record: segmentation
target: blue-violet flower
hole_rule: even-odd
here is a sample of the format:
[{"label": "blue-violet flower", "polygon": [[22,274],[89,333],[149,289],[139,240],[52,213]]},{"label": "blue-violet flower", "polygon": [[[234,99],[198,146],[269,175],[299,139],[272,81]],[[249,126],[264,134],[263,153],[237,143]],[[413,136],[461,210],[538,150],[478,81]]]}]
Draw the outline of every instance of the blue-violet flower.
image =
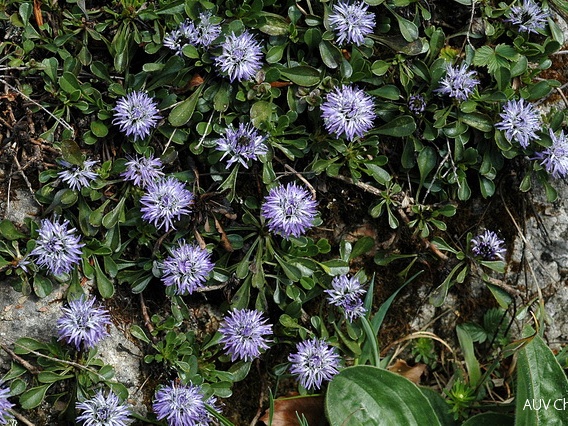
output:
[{"label": "blue-violet flower", "polygon": [[329,21],[333,30],[335,31],[338,37],[337,40],[338,44],[351,43],[359,46],[363,44],[365,36],[373,33],[375,26],[375,19],[374,14],[368,12],[368,5],[362,2],[356,1],[352,3],[348,1],[340,1],[332,7],[332,11],[329,16]]},{"label": "blue-violet flower", "polygon": [[223,73],[227,74],[231,82],[235,80],[240,81],[248,80],[260,70],[262,66],[261,57],[262,59],[261,45],[247,30],[238,36],[233,33],[228,36],[222,44],[222,54],[215,58],[216,64]]},{"label": "blue-violet flower", "polygon": [[278,234],[287,239],[291,236],[298,237],[304,234],[307,230],[313,226],[314,220],[317,213],[317,202],[312,199],[308,191],[300,187],[295,183],[290,183],[285,186],[281,185],[270,190],[268,196],[265,197],[261,210],[262,216],[268,220],[267,226],[271,232]]},{"label": "blue-violet flower", "polygon": [[496,233],[486,229],[483,233],[471,239],[471,245],[472,243],[471,249],[474,254],[481,257],[485,260],[504,260],[504,256],[506,252],[506,248],[504,246],[504,241],[498,237]]},{"label": "blue-violet flower", "polygon": [[523,0],[522,4],[520,5],[511,6],[509,13],[508,11],[506,21],[510,22],[518,27],[521,32],[531,33],[538,33],[538,30],[543,30],[547,23],[547,19],[551,14],[547,11],[542,9],[542,7],[533,0]]},{"label": "blue-violet flower", "polygon": [[157,123],[160,118],[159,111],[157,107],[157,102],[152,99],[147,93],[139,91],[133,91],[126,96],[118,100],[114,110],[114,115],[113,124],[117,124],[122,132],[128,136],[133,135],[135,140],[144,138],[150,134],[150,130],[156,127]]},{"label": "blue-violet flower", "polygon": [[298,343],[296,347],[297,353],[289,355],[288,359],[292,364],[290,369],[291,373],[298,376],[301,385],[306,389],[320,389],[323,381],[328,381],[339,372],[338,370],[340,359],[335,347],[330,346],[325,340],[315,338]]},{"label": "blue-violet flower", "polygon": [[59,338],[58,340],[62,340],[79,350],[81,349],[81,345],[87,350],[94,347],[109,334],[106,326],[111,324],[109,312],[103,307],[99,305],[95,306],[96,300],[95,296],[90,298],[83,296],[78,299],[70,301],[68,307],[62,307],[62,315],[58,320],[56,324]]},{"label": "blue-violet flower", "polygon": [[356,277],[348,277],[347,275],[335,276],[331,283],[332,289],[323,291],[328,294],[328,300],[330,304],[342,308],[344,311],[346,318],[351,322],[365,314],[366,310],[363,305],[362,296],[367,292]]},{"label": "blue-violet flower", "polygon": [[233,362],[238,359],[246,361],[251,361],[260,356],[262,350],[267,349],[269,340],[264,336],[272,334],[272,325],[266,323],[267,319],[264,318],[262,313],[256,310],[242,309],[233,309],[229,315],[225,317],[223,322],[218,331],[223,335],[219,343],[224,343],[225,352],[230,355]]},{"label": "blue-violet flower", "polygon": [[38,235],[35,248],[30,252],[30,256],[36,257],[35,263],[41,267],[45,267],[54,275],[59,275],[70,272],[73,268],[80,260],[84,244],[80,243],[80,238],[76,233],[76,228],[69,228],[69,221],[64,220],[61,224],[58,219],[52,222],[48,219],[43,219],[38,230]]},{"label": "blue-violet flower", "polygon": [[335,134],[339,137],[344,134],[349,141],[353,140],[356,136],[361,137],[373,127],[373,122],[376,117],[374,110],[374,105],[372,97],[360,89],[345,85],[327,94],[326,98],[320,107],[325,127],[328,132]]},{"label": "blue-violet flower", "polygon": [[83,422],[83,426],[125,426],[130,424],[134,421],[130,417],[130,410],[127,405],[121,403],[119,399],[114,393],[110,392],[105,396],[100,388],[93,397],[82,402],[76,402],[76,409],[84,411],[77,417],[77,421]]},{"label": "blue-violet flower", "polygon": [[88,160],[84,161],[82,166],[74,165],[64,160],[60,160],[59,163],[67,169],[58,172],[58,176],[71,187],[70,188],[74,190],[79,190],[84,187],[88,187],[91,181],[97,178],[98,174],[91,169],[98,161]]},{"label": "blue-violet flower", "polygon": [[467,100],[476,87],[480,82],[476,77],[476,72],[468,70],[467,64],[463,63],[458,67],[448,64],[446,68],[446,74],[440,83],[440,87],[434,91],[444,94],[456,99],[463,101]]},{"label": "blue-violet flower", "polygon": [[177,384],[173,381],[171,385],[162,387],[156,392],[153,403],[153,409],[156,414],[158,420],[166,419],[168,426],[201,426],[208,423],[209,415],[206,408],[202,390],[199,386],[190,384],[190,385]]},{"label": "blue-violet flower", "polygon": [[523,148],[527,148],[531,141],[539,138],[535,131],[541,127],[540,115],[531,103],[526,103],[522,97],[519,101],[511,100],[506,103],[503,108],[503,113],[500,113],[502,120],[494,126],[498,129],[505,131],[505,136],[508,141],[516,140]]},{"label": "blue-violet flower", "polygon": [[121,173],[121,176],[127,180],[132,181],[134,185],[143,187],[144,189],[146,187],[151,183],[161,178],[165,175],[162,171],[163,165],[160,159],[151,155],[148,157],[138,157],[130,158],[125,164],[127,168],[125,172]]},{"label": "blue-violet flower", "polygon": [[[15,404],[11,403],[8,399],[10,395],[10,390],[8,386],[4,388],[0,388],[0,425],[7,425],[9,420],[14,417],[10,411]],[[2,385],[1,381],[0,385]]]},{"label": "blue-violet flower", "polygon": [[165,228],[166,233],[171,228],[176,229],[173,225],[174,218],[179,220],[181,216],[189,214],[191,211],[190,207],[194,199],[193,193],[186,189],[183,183],[173,177],[162,179],[148,183],[145,194],[140,198],[142,217],[143,219],[153,224],[158,229]]},{"label": "blue-violet flower", "polygon": [[179,28],[172,31],[165,36],[163,40],[163,45],[168,48],[174,51],[176,55],[182,55],[182,51],[185,44],[183,38],[184,32]]},{"label": "blue-violet flower", "polygon": [[408,102],[408,108],[413,114],[418,115],[419,115],[424,112],[424,111],[426,107],[426,102],[422,94],[416,94],[410,96]]},{"label": "blue-violet flower", "polygon": [[171,251],[171,256],[165,259],[161,266],[163,272],[162,281],[168,287],[173,286],[175,294],[184,295],[191,294],[203,286],[214,267],[214,263],[211,260],[211,255],[207,250],[193,244],[187,244],[180,239],[179,246]]},{"label": "blue-violet flower", "polygon": [[551,176],[555,178],[565,178],[568,174],[568,139],[562,130],[557,137],[551,129],[549,129],[549,133],[552,140],[552,145],[544,150],[536,153],[534,159],[541,160],[540,163]]},{"label": "blue-violet flower", "polygon": [[221,160],[227,156],[229,156],[227,163],[229,167],[236,162],[238,162],[248,169],[249,162],[256,160],[259,155],[263,155],[267,153],[268,149],[265,143],[267,137],[259,134],[257,130],[250,124],[246,124],[240,123],[238,129],[234,129],[231,125],[226,129],[225,136],[217,140],[217,150],[224,152]]}]

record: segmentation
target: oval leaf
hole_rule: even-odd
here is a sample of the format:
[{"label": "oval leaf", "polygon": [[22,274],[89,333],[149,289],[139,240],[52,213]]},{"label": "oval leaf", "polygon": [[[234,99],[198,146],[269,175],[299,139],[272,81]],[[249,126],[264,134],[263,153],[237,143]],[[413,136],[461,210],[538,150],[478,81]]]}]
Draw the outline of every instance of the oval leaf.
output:
[{"label": "oval leaf", "polygon": [[367,426],[393,425],[418,426],[429,425],[434,426],[441,425],[430,403],[417,386],[404,377],[379,368],[368,366],[356,366],[345,369],[333,378],[329,385],[326,397],[326,411],[328,419],[332,426],[352,425]]}]

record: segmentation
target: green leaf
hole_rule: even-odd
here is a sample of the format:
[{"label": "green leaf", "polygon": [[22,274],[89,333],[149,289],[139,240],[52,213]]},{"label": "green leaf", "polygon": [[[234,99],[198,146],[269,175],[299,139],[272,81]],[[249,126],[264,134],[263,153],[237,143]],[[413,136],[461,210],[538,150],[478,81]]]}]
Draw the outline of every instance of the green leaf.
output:
[{"label": "green leaf", "polygon": [[475,112],[471,113],[465,113],[460,116],[461,121],[470,126],[483,132],[488,133],[493,131],[494,127],[493,121],[488,115],[480,113]]},{"label": "green leaf", "polygon": [[169,122],[172,126],[179,127],[184,125],[189,122],[194,112],[202,90],[203,85],[200,85],[196,91],[188,98],[177,105],[173,108],[168,117]]},{"label": "green leaf", "polygon": [[52,283],[50,279],[38,273],[34,277],[33,282],[33,286],[34,292],[39,298],[43,298],[51,294],[53,287]]},{"label": "green leaf", "polygon": [[49,384],[57,382],[57,381],[69,379],[74,377],[74,375],[72,374],[66,374],[58,373],[50,371],[42,371],[37,376],[38,380],[40,383]]},{"label": "green leaf", "polygon": [[308,66],[296,66],[298,67],[284,68],[279,70],[281,75],[297,85],[307,87],[313,86],[319,83],[321,79],[320,71],[315,68]]},{"label": "green leaf", "polygon": [[331,426],[357,425],[362,426],[402,425],[407,426],[442,426],[439,421],[429,401],[422,393],[419,388],[407,379],[389,371],[370,366],[357,366],[344,369],[331,380],[327,391],[325,403],[326,414]]},{"label": "green leaf", "polygon": [[17,240],[21,238],[25,238],[25,235],[19,232],[12,222],[9,220],[5,219],[0,222],[0,235],[4,238],[10,241]]},{"label": "green leaf", "polygon": [[475,355],[473,344],[473,339],[464,323],[456,326],[456,331],[460,346],[464,355],[464,358],[469,378],[469,384],[475,388],[479,383],[481,379],[481,372],[479,363]]},{"label": "green leaf", "polygon": [[52,384],[46,384],[40,386],[34,387],[28,390],[21,395],[19,399],[20,407],[27,410],[32,409],[40,405],[44,399],[47,391]]},{"label": "green leaf", "polygon": [[[539,335],[535,335],[531,341],[518,351],[517,366],[517,384],[515,420],[515,426],[533,426],[560,425],[565,424],[566,418],[563,403],[564,399],[568,393],[568,381],[562,368],[546,343]],[[526,327],[523,332],[525,336],[530,335],[533,331],[530,327]],[[531,409],[531,404],[541,402],[541,409]],[[561,402],[563,408],[559,411],[554,404],[557,400]],[[548,409],[542,408],[542,402],[551,404]]]},{"label": "green leaf", "polygon": [[274,36],[284,36],[288,35],[289,31],[289,24],[287,20],[283,17],[279,15],[267,12],[262,12],[258,14],[263,19],[263,23],[257,28],[262,32],[269,35]]},{"label": "green leaf", "polygon": [[85,160],[85,156],[82,152],[78,145],[74,140],[68,139],[63,139],[60,144],[60,147],[62,154],[64,160],[74,165],[81,166]]},{"label": "green leaf", "polygon": [[498,303],[502,308],[506,310],[510,305],[514,299],[505,290],[497,286],[487,283],[485,284],[491,292]]},{"label": "green leaf", "polygon": [[62,90],[67,93],[71,94],[77,91],[81,91],[81,86],[76,76],[69,71],[65,71],[59,79],[59,85]]},{"label": "green leaf", "polygon": [[322,60],[326,66],[332,69],[337,68],[342,61],[343,56],[337,46],[336,46],[327,40],[322,40],[319,45],[319,49]]},{"label": "green leaf", "polygon": [[269,122],[272,115],[273,104],[269,102],[263,101],[257,101],[251,106],[250,111],[250,118],[254,126],[258,128],[261,124]]},{"label": "green leaf", "polygon": [[401,33],[404,39],[408,42],[412,42],[418,39],[419,35],[419,31],[417,26],[413,22],[406,19],[397,14],[395,14]]},{"label": "green leaf", "polygon": [[92,133],[96,136],[100,138],[106,137],[109,131],[108,128],[103,122],[96,120],[91,122],[90,127]]},{"label": "green leaf", "polygon": [[386,124],[372,131],[371,133],[384,135],[398,137],[405,137],[413,134],[416,129],[416,125],[415,121],[413,117],[408,115],[403,115],[397,117],[390,121]]},{"label": "green leaf", "polygon": [[417,161],[420,173],[420,185],[422,186],[430,172],[436,167],[437,163],[437,155],[435,149],[429,146],[425,146],[420,152],[417,158]]},{"label": "green leaf", "polygon": [[398,100],[400,97],[400,91],[396,86],[392,85],[385,85],[379,88],[368,92],[369,94],[387,99],[392,100]]},{"label": "green leaf", "polygon": [[93,255],[93,264],[95,272],[95,279],[97,286],[98,291],[103,298],[111,298],[114,294],[114,290],[115,292],[113,281],[109,279],[106,275],[101,269],[97,258]]},{"label": "green leaf", "polygon": [[146,334],[143,329],[139,326],[134,324],[130,328],[130,333],[136,338],[148,344],[152,342],[150,340],[146,335]]},{"label": "green leaf", "polygon": [[350,260],[358,257],[362,255],[367,254],[371,251],[375,244],[374,238],[367,236],[359,239],[355,244],[349,256]]},{"label": "green leaf", "polygon": [[486,426],[491,425],[508,426],[512,426],[516,423],[514,417],[507,415],[499,413],[493,413],[490,412],[486,413],[482,413],[474,416],[466,420],[461,426]]}]

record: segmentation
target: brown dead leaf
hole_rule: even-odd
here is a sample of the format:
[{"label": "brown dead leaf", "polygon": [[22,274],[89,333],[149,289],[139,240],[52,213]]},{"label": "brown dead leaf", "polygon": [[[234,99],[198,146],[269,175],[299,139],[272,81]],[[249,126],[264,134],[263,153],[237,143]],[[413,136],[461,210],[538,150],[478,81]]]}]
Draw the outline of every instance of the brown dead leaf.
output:
[{"label": "brown dead leaf", "polygon": [[424,364],[417,364],[414,366],[409,366],[405,360],[398,359],[392,366],[388,367],[388,370],[404,377],[416,384],[419,384],[421,376],[425,371],[427,366]]},{"label": "brown dead leaf", "polygon": [[[282,398],[278,398],[274,400],[274,411],[271,426],[299,426],[298,416],[304,415],[310,426],[318,426],[325,420],[324,405],[324,397],[320,395],[316,396],[298,396]],[[269,419],[269,410],[266,410],[264,414],[259,420],[268,425]]]},{"label": "brown dead leaf", "polygon": [[204,79],[198,74],[195,74],[192,78],[189,83],[189,88],[193,88],[199,86],[204,83]]},{"label": "brown dead leaf", "polygon": [[41,1],[39,0],[34,0],[33,3],[33,10],[35,19],[37,23],[38,27],[40,27],[44,24],[43,17],[41,11]]}]

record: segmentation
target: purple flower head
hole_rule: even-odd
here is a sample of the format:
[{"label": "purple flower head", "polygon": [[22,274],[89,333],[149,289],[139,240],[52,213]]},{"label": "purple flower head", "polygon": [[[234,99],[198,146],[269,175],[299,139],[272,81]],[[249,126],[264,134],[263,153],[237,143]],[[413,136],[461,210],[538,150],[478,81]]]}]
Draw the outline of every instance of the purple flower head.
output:
[{"label": "purple flower head", "polygon": [[256,310],[240,309],[233,309],[228,317],[226,316],[219,330],[222,335],[220,342],[225,344],[224,348],[227,354],[231,355],[231,359],[233,362],[238,359],[246,361],[251,361],[260,356],[262,350],[267,349],[269,340],[263,336],[272,334],[272,325],[266,323],[267,319],[263,318],[263,314]]},{"label": "purple flower head", "polygon": [[182,215],[186,215],[191,212],[190,207],[194,199],[193,193],[186,189],[183,183],[173,177],[162,179],[148,183],[145,194],[141,197],[140,202],[143,206],[141,209],[143,219],[153,224],[158,229],[165,228],[166,233],[171,228],[176,229],[173,225],[173,219],[179,220]]},{"label": "purple flower head", "polygon": [[188,385],[177,384],[173,381],[171,385],[162,387],[156,392],[153,403],[153,409],[157,416],[158,420],[166,419],[168,426],[201,426],[209,423],[209,415],[206,409],[202,389],[198,386],[192,384]]},{"label": "purple flower head", "polygon": [[84,411],[81,415],[77,417],[77,421],[83,422],[83,426],[125,426],[130,424],[134,421],[130,417],[130,410],[127,405],[121,403],[119,399],[114,393],[110,392],[105,396],[100,388],[93,398],[84,401],[76,403],[76,409]]},{"label": "purple flower head", "polygon": [[264,202],[261,208],[261,213],[264,218],[268,220],[267,226],[271,232],[278,234],[287,239],[291,236],[298,237],[304,234],[308,229],[312,227],[317,211],[316,207],[317,205],[316,201],[312,199],[308,191],[300,187],[295,183],[290,183],[285,186],[281,185],[270,190],[269,194],[265,197]]},{"label": "purple flower head", "polygon": [[74,165],[64,160],[60,160],[59,163],[67,169],[58,172],[58,176],[71,187],[70,188],[74,190],[79,190],[84,187],[88,187],[91,181],[97,178],[98,174],[91,169],[98,162],[89,160],[84,161],[82,166]]},{"label": "purple flower head", "polygon": [[161,117],[157,108],[157,103],[147,93],[139,91],[133,91],[126,96],[118,100],[114,109],[115,113],[114,115],[113,124],[117,124],[122,132],[127,136],[134,135],[134,140],[143,139],[150,134],[150,130],[156,127],[158,121]]},{"label": "purple flower head", "polygon": [[164,174],[162,171],[163,165],[160,159],[151,155],[148,157],[141,157],[129,158],[129,160],[126,164],[127,170],[120,175],[127,180],[132,181],[134,185],[143,187],[143,188],[147,187],[150,183],[162,178]]},{"label": "purple flower head", "polygon": [[542,7],[533,0],[523,0],[522,4],[520,5],[511,6],[510,11],[508,12],[506,21],[518,26],[519,31],[529,33],[536,33],[540,30],[544,29],[547,23],[547,19],[551,14],[547,11],[543,10]]},{"label": "purple flower head", "polygon": [[471,249],[474,254],[481,257],[485,260],[504,260],[504,256],[506,252],[506,248],[504,246],[504,241],[498,237],[496,233],[487,229],[481,234],[471,239],[472,248]]},{"label": "purple flower head", "polygon": [[185,44],[183,39],[184,33],[179,29],[177,29],[172,31],[165,36],[163,40],[163,45],[168,48],[174,51],[176,55],[182,55],[182,50]]},{"label": "purple flower head", "polygon": [[231,125],[226,129],[225,136],[217,140],[217,150],[224,152],[221,160],[227,156],[229,156],[227,163],[229,167],[237,161],[247,169],[250,161],[257,160],[257,156],[266,154],[268,151],[265,141],[267,137],[259,134],[255,128],[250,123],[246,124],[240,123],[238,129],[234,129]]},{"label": "purple flower head", "polygon": [[424,112],[424,111],[426,107],[426,102],[424,98],[421,94],[410,95],[408,102],[408,108],[413,114],[418,115],[419,115]]},{"label": "purple flower head", "polygon": [[207,48],[218,38],[221,33],[221,28],[218,22],[214,22],[217,20],[210,12],[201,12],[199,15],[200,22],[197,26],[198,33],[198,37],[197,44]]},{"label": "purple flower head", "polygon": [[111,324],[109,312],[102,306],[95,306],[96,301],[95,297],[90,298],[83,296],[80,298],[69,302],[69,307],[62,307],[62,315],[57,322],[57,327],[59,338],[80,351],[82,345],[85,350],[93,348],[104,338],[108,335],[107,326]]},{"label": "purple flower head", "polygon": [[555,178],[562,178],[568,175],[568,139],[562,130],[557,137],[554,133],[551,128],[549,131],[552,141],[552,145],[543,151],[536,153],[534,159],[541,160],[540,163],[551,176]]},{"label": "purple flower head", "polygon": [[332,284],[332,289],[323,291],[328,294],[328,298],[329,303],[343,309],[347,319],[351,322],[365,314],[366,310],[363,305],[363,302],[361,298],[366,292],[357,278],[353,277],[350,278],[346,275],[333,277]]},{"label": "purple flower head", "polygon": [[535,131],[541,127],[540,115],[531,103],[526,103],[522,97],[519,101],[511,100],[506,103],[503,109],[503,113],[500,113],[502,120],[494,126],[498,129],[505,131],[505,136],[508,141],[516,140],[523,148],[527,148],[532,140],[539,139]]},{"label": "purple flower head", "polygon": [[[7,387],[3,388],[0,388],[0,425],[7,425],[9,420],[14,417],[10,411],[15,404],[11,403],[8,399],[10,395],[10,389]],[[1,381],[0,385],[2,385]]]},{"label": "purple flower head", "polygon": [[214,263],[210,259],[210,253],[196,245],[186,243],[180,239],[180,245],[171,251],[171,256],[165,259],[161,267],[163,272],[162,281],[166,286],[173,286],[175,294],[179,294],[184,295],[191,294],[198,289],[204,287],[204,284],[214,267]]},{"label": "purple flower head", "polygon": [[468,98],[475,88],[480,83],[476,76],[476,72],[468,70],[467,64],[463,63],[459,67],[448,64],[446,68],[446,76],[441,80],[439,88],[435,90],[436,92],[447,95],[458,100],[464,101],[468,99]]},{"label": "purple flower head", "polygon": [[248,32],[246,31],[237,37],[234,32],[226,38],[222,45],[222,54],[214,59],[217,65],[223,73],[227,74],[231,82],[235,80],[239,81],[244,81],[249,79],[255,75],[262,67],[261,57],[262,59],[261,44]]},{"label": "purple flower head", "polygon": [[375,26],[375,19],[374,14],[368,12],[368,5],[362,2],[356,1],[352,3],[348,1],[341,1],[332,7],[332,12],[329,16],[329,21],[333,30],[336,32],[338,44],[351,43],[359,46],[363,44],[365,36],[373,33]]},{"label": "purple flower head", "polygon": [[47,219],[43,219],[39,229],[35,248],[30,252],[30,256],[35,256],[35,263],[41,267],[45,267],[54,275],[59,275],[70,272],[73,268],[75,264],[79,263],[82,253],[81,248],[85,245],[80,242],[80,238],[76,233],[76,228],[68,228],[69,223],[66,219],[61,223],[57,220],[53,222]]},{"label": "purple flower head", "polygon": [[332,133],[338,136],[344,135],[351,142],[356,136],[361,137],[373,127],[373,122],[376,117],[373,100],[371,96],[367,94],[362,90],[349,86],[344,85],[327,94],[326,99],[320,106],[325,127],[329,133]]},{"label": "purple flower head", "polygon": [[325,340],[313,338],[299,343],[296,345],[297,353],[289,355],[288,359],[292,364],[290,369],[291,373],[298,376],[301,385],[306,389],[320,389],[323,381],[328,381],[339,372],[338,370],[340,358],[336,351],[335,347],[330,346]]}]

